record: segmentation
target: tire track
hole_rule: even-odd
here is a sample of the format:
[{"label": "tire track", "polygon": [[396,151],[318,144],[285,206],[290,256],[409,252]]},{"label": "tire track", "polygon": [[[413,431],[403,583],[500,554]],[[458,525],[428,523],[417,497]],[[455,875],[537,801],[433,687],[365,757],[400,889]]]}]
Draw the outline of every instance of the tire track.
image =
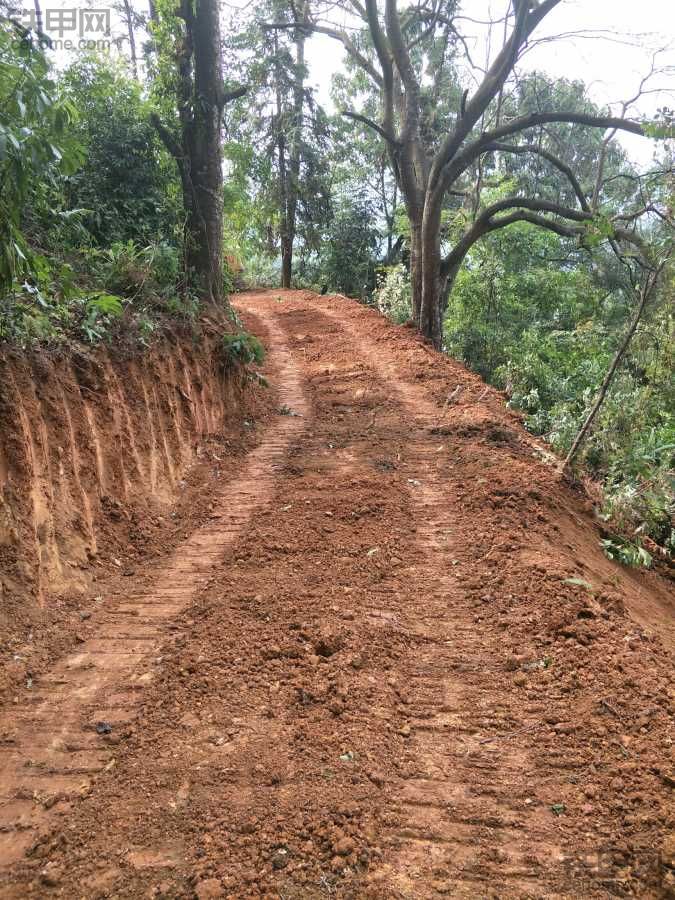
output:
[{"label": "tire track", "polygon": [[145,686],[152,680],[151,661],[167,637],[167,628],[209,580],[226,551],[273,496],[279,469],[290,447],[308,421],[310,411],[301,386],[299,372],[273,314],[264,317],[274,349],[272,358],[279,385],[279,403],[297,414],[282,416],[250,454],[240,475],[222,487],[215,497],[212,519],[174,551],[163,570],[162,577],[148,590],[132,591],[123,601],[101,605],[91,618],[97,633],[32,685],[32,692],[17,714],[0,721],[0,865],[5,868],[19,860],[57,816],[68,813],[68,802],[88,794],[94,775],[110,764],[110,748],[126,724],[133,720]]},{"label": "tire track", "polygon": [[416,652],[410,657],[406,676],[410,715],[406,729],[411,749],[408,776],[396,786],[393,808],[400,822],[389,836],[390,851],[376,873],[394,896],[411,897],[442,895],[471,898],[498,883],[518,897],[540,892],[546,869],[561,853],[550,841],[544,813],[531,807],[526,778],[535,767],[517,741],[484,739],[485,732],[502,737],[529,725],[495,661],[490,656],[491,641],[475,625],[475,612],[462,591],[462,549],[455,544],[458,510],[452,496],[452,479],[445,460],[438,462],[442,439],[432,433],[439,421],[439,408],[416,387],[400,378],[386,347],[370,345],[338,307],[325,305],[313,313],[326,318],[349,335],[355,354],[383,381],[413,426],[401,465],[415,511],[414,544],[420,562],[414,579],[418,604],[381,608],[375,612],[387,625],[417,637]]}]

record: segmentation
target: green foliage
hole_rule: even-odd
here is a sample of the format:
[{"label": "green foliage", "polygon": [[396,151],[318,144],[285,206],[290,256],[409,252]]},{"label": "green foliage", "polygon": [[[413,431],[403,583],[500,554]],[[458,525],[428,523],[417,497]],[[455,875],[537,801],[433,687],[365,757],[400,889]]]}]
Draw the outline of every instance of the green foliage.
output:
[{"label": "green foliage", "polygon": [[111,320],[121,317],[123,310],[123,303],[120,298],[112,294],[98,293],[86,300],[84,304],[85,314],[81,325],[83,333],[88,341],[93,343],[102,339]]},{"label": "green foliage", "polygon": [[[561,248],[559,238],[528,225],[518,225],[494,234],[476,246],[452,293],[445,324],[446,350],[508,393],[510,405],[525,412],[527,427],[546,438],[560,454],[566,453],[578,431],[602,381],[632,308],[632,299],[613,278],[609,258],[599,257],[603,265],[591,267],[574,247]],[[665,547],[673,547],[671,518],[675,510],[673,483],[675,464],[675,381],[671,367],[675,352],[675,332],[667,284],[633,339],[630,354],[617,375],[584,448],[583,461],[593,477],[602,484],[601,515],[626,533],[646,534]]]},{"label": "green foliage", "polygon": [[[505,369],[515,346],[524,341],[518,357],[526,356],[532,350],[532,366],[558,366],[558,341],[566,340],[565,335],[579,323],[592,322],[600,309],[602,294],[586,269],[575,265],[576,256],[572,255],[567,266],[560,267],[559,256],[565,257],[559,237],[524,223],[496,232],[475,246],[468,263],[459,275],[450,299],[445,325],[445,342],[449,354],[464,361],[488,380],[499,380],[504,386],[510,381]],[[537,355],[543,333],[549,338],[546,362]],[[541,391],[544,387],[541,378],[533,387]]]},{"label": "green foliage", "polygon": [[92,242],[98,246],[108,246],[114,243],[132,241],[143,245],[153,241],[176,242],[180,223],[180,203],[178,185],[173,162],[169,160],[150,121],[151,106],[142,97],[139,85],[126,74],[122,66],[104,58],[88,56],[76,61],[62,76],[61,89],[66,100],[80,112],[74,130],[86,154],[82,165],[69,181],[67,187],[69,205],[86,211],[84,220]]},{"label": "green foliage", "polygon": [[265,287],[270,288],[278,286],[280,274],[280,267],[278,259],[263,251],[251,252],[246,258],[244,263],[243,276],[244,283],[251,287]]},{"label": "green foliage", "polygon": [[336,213],[326,232],[319,260],[305,264],[305,268],[311,275],[314,283],[327,287],[333,291],[364,300],[370,297],[375,283],[376,253],[380,239],[380,233],[375,223],[372,207],[365,198],[356,197],[351,199],[343,198],[337,205]]},{"label": "green foliage", "polygon": [[6,19],[0,20],[0,293],[7,291],[15,279],[30,273],[33,254],[25,233],[23,218],[26,204],[36,181],[50,184],[62,175],[72,174],[81,160],[80,149],[71,132],[76,118],[74,106],[68,100],[57,96],[55,84],[49,76],[49,67],[44,54],[30,38]]},{"label": "green foliage", "polygon": [[653,562],[652,557],[644,547],[618,538],[614,539],[602,539],[601,545],[605,554],[609,559],[614,560],[631,567],[644,567],[649,568]]},{"label": "green foliage", "polygon": [[661,140],[671,140],[675,139],[675,113],[672,108],[666,107],[659,108],[655,117],[651,120],[647,120],[643,122],[643,127],[646,134],[654,139]]},{"label": "green foliage", "polygon": [[191,315],[192,301],[181,291],[181,266],[175,235],[179,229],[175,176],[168,177],[164,153],[147,118],[149,111],[137,84],[129,79],[117,64],[91,57],[81,58],[55,81],[42,49],[4,20],[0,26],[0,231],[0,338],[24,345],[36,341],[56,343],[72,339],[106,340],[121,327],[132,330],[142,342],[151,336],[157,314]]},{"label": "green foliage", "polygon": [[[114,332],[115,322],[122,317],[124,310],[123,298],[104,292],[81,293],[70,281],[71,273],[60,271],[54,279],[46,268],[42,287],[25,282],[20,285],[16,283],[11,291],[5,295],[0,306],[0,340],[10,340],[16,345],[25,347],[35,342],[58,344],[70,339],[78,339],[93,343],[111,338]],[[63,289],[65,284],[69,285],[68,290]]]},{"label": "green foliage", "polygon": [[163,243],[140,246],[129,240],[125,242],[115,242],[104,250],[92,249],[87,253],[88,264],[92,274],[109,290],[135,300],[141,300],[157,303],[174,295],[180,276],[180,261],[177,249],[169,244]]},{"label": "green foliage", "polygon": [[257,337],[245,331],[241,331],[234,334],[227,334],[223,335],[223,347],[228,359],[235,359],[244,364],[249,364],[253,363],[260,364],[264,361],[265,353],[264,347]]},{"label": "green foliage", "polygon": [[381,270],[377,278],[377,286],[372,297],[380,312],[395,322],[401,324],[407,321],[412,317],[411,295],[411,288],[406,269],[401,263]]}]

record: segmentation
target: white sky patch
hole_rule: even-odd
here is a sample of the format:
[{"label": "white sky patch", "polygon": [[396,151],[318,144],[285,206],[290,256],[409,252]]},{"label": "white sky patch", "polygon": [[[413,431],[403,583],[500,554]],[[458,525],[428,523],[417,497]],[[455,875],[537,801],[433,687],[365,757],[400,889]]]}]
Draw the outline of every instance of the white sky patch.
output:
[{"label": "white sky patch", "polygon": [[[620,113],[620,102],[633,96],[650,68],[654,50],[662,49],[656,64],[664,71],[651,79],[646,88],[659,90],[641,97],[628,113],[635,117],[653,115],[659,106],[675,107],[675,0],[574,0],[563,0],[544,20],[532,37],[536,40],[565,33],[569,36],[534,46],[518,64],[521,71],[539,70],[551,76],[583,81],[588,87],[590,98],[600,106],[611,105],[613,112]],[[332,76],[342,68],[345,52],[338,42],[326,36],[313,35],[308,42],[306,52],[310,82],[316,89],[319,101],[331,112],[330,88]],[[493,26],[491,36],[487,27],[461,22],[475,62],[481,65],[501,47],[503,24]],[[504,15],[508,0],[465,0],[460,12],[475,19],[497,19]],[[655,150],[654,141],[621,132],[619,138],[633,160],[640,165],[648,165]],[[113,5],[105,0],[93,0],[77,5],[71,0],[42,0],[43,10],[69,8],[105,9]],[[224,17],[237,19],[237,7],[251,11],[251,0],[227,0],[223,5]],[[112,12],[112,30],[115,37],[122,38],[122,55],[128,54],[128,41],[124,40],[125,29],[117,13]],[[58,51],[51,56],[59,66],[68,64],[78,51]],[[147,0],[133,0],[134,8],[145,16],[148,11]],[[145,35],[140,31],[136,37],[139,60]],[[32,8],[32,0],[22,0],[23,7]],[[405,6],[404,0],[399,0],[400,8]]]},{"label": "white sky patch", "polygon": [[[552,76],[583,81],[588,87],[590,98],[599,105],[613,104],[613,112],[620,112],[620,102],[635,95],[642,79],[651,69],[653,50],[667,48],[657,57],[657,66],[668,70],[650,80],[647,88],[660,88],[659,92],[643,96],[631,110],[633,116],[652,115],[661,106],[675,106],[675,2],[670,0],[569,0],[564,0],[545,19],[533,36],[534,40],[567,33],[571,36],[536,46],[529,50],[519,64],[520,71],[542,71]],[[331,110],[330,83],[332,75],[341,68],[344,53],[337,41],[317,34],[308,42],[307,55],[311,83],[316,86],[321,103]],[[475,19],[496,19],[503,16],[507,4],[502,0],[466,0],[461,11]],[[630,156],[642,166],[650,162],[654,149],[654,142],[636,135],[621,134],[620,139]],[[484,63],[489,36],[487,28],[462,21],[463,30],[471,37],[470,48],[477,64]],[[501,45],[504,25],[494,25],[492,36],[493,56]],[[572,32],[584,32],[587,36],[574,36]]]}]

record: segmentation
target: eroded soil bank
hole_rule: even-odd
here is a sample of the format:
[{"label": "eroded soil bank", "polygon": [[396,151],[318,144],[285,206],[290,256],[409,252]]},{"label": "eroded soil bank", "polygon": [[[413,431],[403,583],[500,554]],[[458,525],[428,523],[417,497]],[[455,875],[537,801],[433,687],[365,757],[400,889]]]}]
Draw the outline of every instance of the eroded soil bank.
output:
[{"label": "eroded soil bank", "polygon": [[604,558],[590,505],[564,483],[499,395],[457,364],[434,353],[407,330],[346,299],[277,291],[237,297],[247,327],[267,341],[269,392],[251,391],[257,405],[248,451],[200,473],[210,504],[170,552],[137,561],[128,575],[99,583],[102,598],[83,627],[78,649],[61,654],[0,719],[0,897],[170,898],[546,898],[667,897],[673,890],[672,585],[655,573],[630,572]]},{"label": "eroded soil bank", "polygon": [[[62,645],[63,630],[78,622],[94,596],[95,580],[116,574],[129,576],[138,558],[148,557],[186,537],[200,508],[194,488],[203,481],[198,470],[231,454],[238,447],[250,397],[242,370],[229,364],[219,347],[217,328],[208,321],[199,340],[176,332],[149,350],[133,353],[102,349],[96,351],[4,353],[0,356],[0,635],[4,665],[0,671],[0,694],[31,679]],[[253,443],[244,431],[244,447]],[[222,442],[234,438],[234,448]]]}]

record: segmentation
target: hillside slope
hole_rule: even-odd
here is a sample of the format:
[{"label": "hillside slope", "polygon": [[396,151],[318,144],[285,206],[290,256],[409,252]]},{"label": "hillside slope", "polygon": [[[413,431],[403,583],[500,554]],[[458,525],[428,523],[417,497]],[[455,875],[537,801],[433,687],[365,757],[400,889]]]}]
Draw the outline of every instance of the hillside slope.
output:
[{"label": "hillside slope", "polygon": [[654,573],[631,573],[603,557],[590,509],[557,475],[545,452],[504,407],[503,398],[457,364],[433,352],[410,331],[345,298],[277,291],[246,294],[234,299],[248,327],[268,343],[266,371],[279,406],[254,448],[228,475],[211,482],[211,517],[172,553],[130,573],[123,596],[106,594],[89,622],[79,652],[60,658],[2,720],[2,897],[175,897],[549,897],[664,896],[673,889],[673,601],[672,586]]}]

